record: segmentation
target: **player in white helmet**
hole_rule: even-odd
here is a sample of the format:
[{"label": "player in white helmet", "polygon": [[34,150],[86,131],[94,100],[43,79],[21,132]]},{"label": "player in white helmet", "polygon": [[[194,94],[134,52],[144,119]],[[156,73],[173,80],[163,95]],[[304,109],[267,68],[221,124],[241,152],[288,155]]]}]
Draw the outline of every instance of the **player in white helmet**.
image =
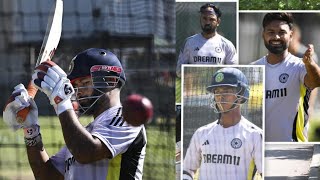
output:
[{"label": "player in white helmet", "polygon": [[180,51],[177,64],[176,71],[178,78],[181,74],[181,68],[182,64],[238,64],[238,60],[236,50],[232,42],[227,39],[219,34],[218,35],[217,29],[221,21],[222,13],[218,7],[211,3],[207,3],[200,7],[200,23],[202,30],[202,32],[187,38],[183,46]]},{"label": "player in white helmet", "polygon": [[207,86],[207,90],[211,95],[211,106],[215,112],[220,114],[220,118],[212,123],[198,128],[192,137],[183,162],[183,180],[190,180],[194,178],[197,170],[199,171],[199,179],[203,180],[207,179],[224,180],[240,180],[253,179],[256,173],[262,174],[262,145],[263,143],[262,130],[241,115],[241,104],[246,103],[249,97],[249,90],[247,78],[239,69],[233,68],[222,68],[216,72],[213,76],[211,85]]},{"label": "player in white helmet", "polygon": [[312,89],[320,86],[320,69],[313,59],[314,48],[311,44],[306,51],[302,60],[288,52],[288,48],[292,38],[292,28],[294,21],[291,13],[267,13],[264,17],[262,25],[263,25],[263,37],[264,43],[268,51],[267,55],[252,63],[252,64],[265,65],[266,70],[265,97],[266,108],[265,131],[266,141],[291,142],[289,141],[300,142],[304,142],[308,141],[308,102]]},{"label": "player in white helmet", "polygon": [[[116,56],[109,51],[102,49],[91,48],[80,53],[71,61],[71,72],[68,76],[60,67],[53,62],[48,61],[41,64],[37,67],[33,76],[33,81],[37,88],[47,95],[59,118],[63,135],[66,145],[57,153],[51,157],[46,153],[43,145],[40,130],[38,123],[38,112],[37,107],[33,100],[27,95],[27,92],[23,85],[16,86],[12,98],[13,101],[7,104],[3,115],[5,122],[15,129],[20,128],[24,129],[25,140],[29,162],[36,179],[61,179],[70,180],[87,179],[94,180],[119,179],[123,180],[138,179],[142,179],[143,165],[146,151],[146,133],[143,125],[136,127],[131,126],[126,123],[122,117],[122,106],[120,100],[120,92],[126,81],[124,71],[120,62]],[[16,113],[18,109],[21,109],[31,104],[31,111],[24,123],[18,123],[16,119]],[[88,126],[84,127],[80,124],[78,116],[83,114],[92,115],[94,119]],[[75,99],[74,103],[70,100]]]}]

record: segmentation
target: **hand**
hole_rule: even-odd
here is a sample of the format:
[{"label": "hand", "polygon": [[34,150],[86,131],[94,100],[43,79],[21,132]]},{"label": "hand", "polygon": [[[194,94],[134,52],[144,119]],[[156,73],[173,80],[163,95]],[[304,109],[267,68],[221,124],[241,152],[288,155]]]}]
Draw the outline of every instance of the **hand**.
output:
[{"label": "hand", "polygon": [[312,57],[314,53],[314,46],[312,44],[308,44],[308,48],[305,53],[303,57],[303,61],[305,64],[309,64],[313,62],[313,58]]},{"label": "hand", "polygon": [[33,81],[32,81],[36,87],[47,95],[50,101],[51,105],[53,105],[56,111],[57,115],[58,115],[65,111],[69,109],[73,109],[73,107],[70,99],[74,92],[73,86],[71,84],[69,79],[67,79],[67,75],[66,74],[58,65],[51,61],[46,61],[37,66],[34,73],[32,77]]},{"label": "hand", "polygon": [[[20,84],[15,87],[13,92],[8,101],[3,112],[3,119],[6,124],[14,130],[16,130],[20,128],[27,128],[37,124],[38,122],[38,109],[33,99],[29,96],[27,91],[23,84]],[[30,107],[30,111],[25,120],[26,121],[22,121],[19,119],[17,119],[17,112],[27,107]]]}]

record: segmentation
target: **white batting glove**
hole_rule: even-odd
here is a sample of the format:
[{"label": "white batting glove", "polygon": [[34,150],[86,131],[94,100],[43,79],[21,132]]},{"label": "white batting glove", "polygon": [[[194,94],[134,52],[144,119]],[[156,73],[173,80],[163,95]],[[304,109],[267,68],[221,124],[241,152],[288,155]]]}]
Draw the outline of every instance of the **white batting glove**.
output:
[{"label": "white batting glove", "polygon": [[[23,84],[20,84],[15,87],[13,92],[8,101],[3,112],[3,119],[6,124],[14,130],[16,130],[20,128],[27,128],[32,126],[38,124],[38,109],[33,99],[29,96],[27,91]],[[20,121],[17,117],[17,112],[29,106],[30,106],[30,111],[26,118],[24,122],[20,122]]]},{"label": "white batting glove", "polygon": [[34,73],[32,77],[34,85],[40,90],[45,93],[48,97],[50,101],[51,105],[53,105],[55,110],[57,114],[58,115],[65,111],[69,109],[73,109],[73,107],[70,99],[71,97],[74,93],[75,92],[72,85],[71,85],[70,81],[67,77],[67,75],[58,65],[51,61],[46,61],[37,66]]}]

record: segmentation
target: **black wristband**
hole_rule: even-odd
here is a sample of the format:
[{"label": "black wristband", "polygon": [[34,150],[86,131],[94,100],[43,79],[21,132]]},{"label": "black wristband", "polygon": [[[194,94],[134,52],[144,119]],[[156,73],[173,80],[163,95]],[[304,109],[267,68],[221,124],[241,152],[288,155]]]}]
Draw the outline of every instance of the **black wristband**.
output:
[{"label": "black wristband", "polygon": [[42,138],[40,133],[38,133],[40,134],[35,137],[31,138],[27,138],[25,137],[24,139],[26,146],[32,146],[30,147],[35,146],[40,142],[42,142]]}]

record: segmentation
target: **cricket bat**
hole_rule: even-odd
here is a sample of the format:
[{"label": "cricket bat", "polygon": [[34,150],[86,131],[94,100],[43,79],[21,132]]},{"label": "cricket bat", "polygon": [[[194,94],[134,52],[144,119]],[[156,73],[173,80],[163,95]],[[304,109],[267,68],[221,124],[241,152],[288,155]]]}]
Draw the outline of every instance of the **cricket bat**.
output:
[{"label": "cricket bat", "polygon": [[[45,35],[36,64],[36,67],[40,64],[45,61],[51,60],[59,43],[61,35],[62,28],[63,6],[63,0],[55,0],[55,4],[52,7],[49,16]],[[20,110],[17,114],[17,118],[18,122],[24,122],[30,110],[30,106]],[[34,98],[37,92],[37,88],[30,82],[27,88],[28,94],[33,98]]]}]

